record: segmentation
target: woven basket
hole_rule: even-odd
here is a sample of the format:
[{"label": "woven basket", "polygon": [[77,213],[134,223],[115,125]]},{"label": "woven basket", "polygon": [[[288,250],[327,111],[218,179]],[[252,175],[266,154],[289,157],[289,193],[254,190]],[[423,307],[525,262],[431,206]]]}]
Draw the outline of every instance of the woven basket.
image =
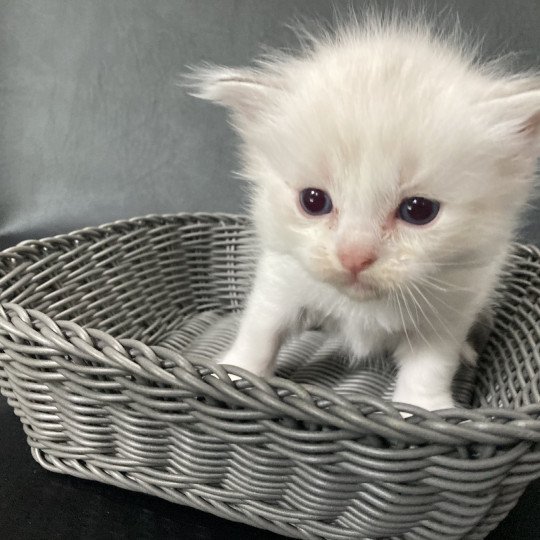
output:
[{"label": "woven basket", "polygon": [[507,514],[530,481],[540,475],[540,336],[540,252],[534,247],[517,246],[503,280],[492,333],[480,357],[477,371],[463,370],[455,382],[455,398],[467,407],[438,414],[413,407],[400,407],[413,415],[404,419],[385,397],[392,389],[393,367],[386,359],[349,361],[333,338],[313,329],[288,342],[280,351],[278,376],[266,381],[241,370],[214,365],[213,359],[232,339],[256,257],[246,218],[223,215],[148,216],[44,240],[26,242],[0,254],[0,388],[23,423],[34,458],[47,469],[137,490],[290,536],[309,539],[408,538],[483,538]]}]

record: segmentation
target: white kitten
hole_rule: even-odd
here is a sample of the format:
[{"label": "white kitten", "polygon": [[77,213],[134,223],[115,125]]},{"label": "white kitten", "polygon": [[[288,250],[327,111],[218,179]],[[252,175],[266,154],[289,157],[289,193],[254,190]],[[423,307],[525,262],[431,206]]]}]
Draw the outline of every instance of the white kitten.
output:
[{"label": "white kitten", "polygon": [[287,331],[298,325],[304,312],[335,329],[356,356],[383,349],[392,352],[399,367],[394,400],[433,409],[452,407],[451,383],[472,324],[491,297],[520,211],[528,196],[540,147],[540,79],[530,75],[510,76],[491,65],[482,65],[456,39],[436,37],[424,23],[383,23],[374,19],[361,26],[353,25],[313,41],[296,56],[280,55],[260,61],[255,69],[206,68],[192,76],[196,96],[225,105],[232,113],[233,124],[243,140],[244,175],[253,185],[252,213],[263,251],[235,343],[220,362],[236,365],[263,376],[272,374],[276,353]]}]

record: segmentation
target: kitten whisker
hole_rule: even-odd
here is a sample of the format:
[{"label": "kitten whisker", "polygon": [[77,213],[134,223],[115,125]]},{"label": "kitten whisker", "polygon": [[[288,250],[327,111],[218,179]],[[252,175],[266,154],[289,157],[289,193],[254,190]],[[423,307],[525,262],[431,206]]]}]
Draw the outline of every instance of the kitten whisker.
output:
[{"label": "kitten whisker", "polygon": [[[431,349],[432,345],[427,339],[420,329],[420,325],[418,319],[418,308],[426,321],[430,324],[431,323],[425,314],[421,306],[410,289],[406,284],[405,286],[406,291],[413,301],[413,305],[414,305],[417,318],[415,325],[416,330],[419,335],[426,344],[427,344]],[[435,328],[432,329],[436,332]]]},{"label": "kitten whisker", "polygon": [[460,261],[454,261],[450,262],[440,261],[434,261],[433,264],[438,267],[467,269],[470,268],[480,268],[484,266],[487,266],[493,262],[492,259],[483,259],[472,260]]},{"label": "kitten whisker", "polygon": [[449,290],[448,288],[435,283],[430,282],[426,279],[417,276],[416,281],[419,283],[423,285],[431,287],[439,291],[444,292],[448,292]]},{"label": "kitten whisker", "polygon": [[[458,315],[462,315],[462,312],[453,306],[449,304],[433,291],[429,283],[425,282],[421,282],[425,285],[424,292],[427,294],[431,293],[431,297]],[[487,330],[491,331],[492,327],[480,320],[476,317],[475,325],[479,325]],[[472,293],[473,289],[467,288],[457,289],[466,292],[468,291]],[[435,289],[440,291],[440,289],[436,288]]]},{"label": "kitten whisker", "polygon": [[[425,320],[440,340],[443,341],[442,337],[436,328],[433,324],[431,320],[425,312],[417,298],[411,292],[411,296],[413,299],[417,304]],[[410,283],[419,293],[420,291],[419,290],[414,283]]]},{"label": "kitten whisker", "polygon": [[[430,310],[437,318],[441,324],[443,330],[445,330],[449,337],[457,344],[457,341],[453,333],[451,332],[433,304],[429,301],[420,288],[413,282],[411,284],[418,293],[423,299],[425,301],[426,305]],[[438,332],[432,327],[436,333],[438,337],[442,340],[442,338]],[[431,322],[428,317],[427,320]]]},{"label": "kitten whisker", "polygon": [[397,292],[395,294],[395,298],[399,312],[402,323],[404,333],[407,341],[411,350],[412,352],[413,350],[412,343],[410,339],[408,334],[407,329],[405,322],[405,320]]},{"label": "kitten whisker", "polygon": [[454,284],[454,283],[436,278],[433,276],[424,276],[422,277],[418,277],[417,281],[422,282],[421,283],[443,292],[455,291],[470,292],[474,289]]}]

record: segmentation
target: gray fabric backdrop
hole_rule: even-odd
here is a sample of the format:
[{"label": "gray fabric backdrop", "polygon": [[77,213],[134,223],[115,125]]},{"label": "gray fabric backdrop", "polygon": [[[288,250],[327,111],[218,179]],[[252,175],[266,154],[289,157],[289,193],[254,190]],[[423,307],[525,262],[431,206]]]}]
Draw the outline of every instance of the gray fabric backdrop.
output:
[{"label": "gray fabric backdrop", "polygon": [[[234,138],[226,123],[224,111],[189,97],[173,83],[185,65],[207,61],[235,65],[246,63],[260,51],[260,43],[283,47],[295,41],[285,24],[298,15],[327,19],[332,17],[332,2],[321,0],[27,0],[0,0],[0,247],[22,239],[68,231],[74,228],[150,213],[189,211],[241,211],[244,196],[241,184],[229,172],[235,168]],[[536,0],[465,0],[449,2],[407,2],[401,4],[422,4],[438,11],[449,6],[458,13],[464,27],[484,36],[486,56],[517,50],[516,64],[526,67],[540,66],[540,2]],[[532,208],[524,238],[540,243],[538,212]],[[369,3],[387,5],[391,2],[354,1],[357,10]]]}]

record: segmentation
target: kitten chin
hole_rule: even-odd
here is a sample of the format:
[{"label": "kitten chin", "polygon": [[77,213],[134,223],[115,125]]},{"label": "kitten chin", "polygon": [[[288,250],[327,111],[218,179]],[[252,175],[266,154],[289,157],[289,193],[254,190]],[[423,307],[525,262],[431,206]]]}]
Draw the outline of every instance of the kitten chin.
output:
[{"label": "kitten chin", "polygon": [[386,298],[390,294],[389,290],[383,288],[372,281],[361,276],[355,276],[349,275],[342,281],[332,284],[339,293],[357,301],[363,301]]},{"label": "kitten chin", "polygon": [[192,74],[188,82],[195,96],[219,103],[230,110],[232,124],[242,139],[243,175],[252,185],[252,213],[262,248],[254,286],[248,298],[236,340],[220,362],[239,366],[261,375],[271,374],[284,334],[300,319],[300,313],[316,313],[336,322],[336,330],[357,356],[391,345],[398,372],[394,400],[432,409],[452,407],[450,388],[470,329],[480,312],[490,302],[521,211],[531,191],[534,170],[540,150],[540,78],[533,74],[510,74],[497,62],[483,63],[459,32],[444,33],[422,21],[370,17],[359,24],[344,25],[320,38],[311,36],[297,54],[267,56],[253,68],[207,67]]}]

